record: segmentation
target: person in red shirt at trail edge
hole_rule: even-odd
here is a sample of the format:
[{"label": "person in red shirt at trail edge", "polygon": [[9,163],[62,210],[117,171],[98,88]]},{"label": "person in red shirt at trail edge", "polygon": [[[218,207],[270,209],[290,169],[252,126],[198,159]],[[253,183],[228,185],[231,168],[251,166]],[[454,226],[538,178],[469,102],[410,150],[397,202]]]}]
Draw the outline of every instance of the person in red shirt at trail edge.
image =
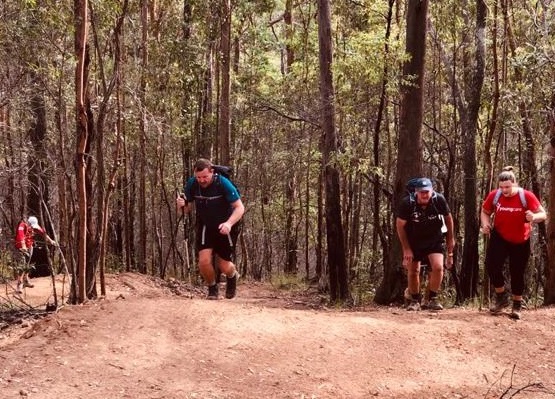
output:
[{"label": "person in red shirt at trail edge", "polygon": [[483,203],[480,216],[482,233],[489,236],[489,242],[486,253],[485,264],[489,278],[494,287],[496,295],[495,303],[489,310],[493,313],[499,313],[510,304],[509,294],[505,291],[505,282],[503,271],[505,260],[509,258],[509,268],[513,303],[510,317],[514,319],[520,319],[525,284],[524,279],[526,268],[530,254],[530,236],[533,223],[540,223],[546,220],[547,214],[535,194],[518,186],[513,168],[509,166],[504,168],[498,177],[499,188],[490,192]]},{"label": "person in red shirt at trail edge", "polygon": [[17,284],[16,293],[21,294],[24,287],[32,288],[35,286],[29,282],[28,274],[31,267],[31,262],[36,234],[43,237],[45,241],[52,245],[56,245],[56,242],[50,238],[44,229],[39,225],[38,220],[35,216],[30,216],[28,219],[24,218],[19,222],[16,232],[15,245],[21,255],[20,262],[18,268]]}]

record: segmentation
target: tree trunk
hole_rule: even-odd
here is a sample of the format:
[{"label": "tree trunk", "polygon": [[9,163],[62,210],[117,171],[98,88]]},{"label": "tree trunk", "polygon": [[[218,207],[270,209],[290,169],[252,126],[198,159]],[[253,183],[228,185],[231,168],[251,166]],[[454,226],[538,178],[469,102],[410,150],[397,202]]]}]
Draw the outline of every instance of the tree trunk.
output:
[{"label": "tree trunk", "polygon": [[340,200],[339,172],[335,164],[334,158],[338,148],[335,124],[335,112],[332,67],[333,58],[332,53],[331,14],[329,0],[319,0],[318,26],[319,46],[320,90],[322,113],[321,118],[324,135],[323,156],[323,167],[325,175],[325,201],[327,246],[330,289],[330,298],[332,302],[339,300],[344,301],[350,299],[345,252],[344,232],[342,224]]},{"label": "tree trunk", "polygon": [[139,151],[140,155],[139,160],[139,194],[138,215],[139,219],[138,264],[138,271],[141,273],[147,273],[146,259],[147,255],[147,232],[146,209],[146,180],[147,162],[146,155],[147,133],[146,98],[146,88],[147,86],[146,77],[149,60],[148,59],[148,0],[141,0],[141,21],[142,37],[141,41],[142,45],[142,58],[141,62],[142,66],[140,90],[140,97],[143,108],[140,121],[140,146]]},{"label": "tree trunk", "polygon": [[85,181],[86,169],[86,150],[88,138],[88,117],[86,109],[87,96],[88,66],[88,48],[87,44],[88,26],[88,0],[75,0],[74,4],[75,16],[75,52],[77,60],[75,73],[76,101],[76,129],[77,141],[75,165],[76,169],[79,215],[78,244],[78,254],[77,258],[78,274],[78,292],[71,294],[76,294],[77,302],[82,304],[86,298],[86,273],[87,220],[87,197]]},{"label": "tree trunk", "polygon": [[286,182],[285,192],[286,196],[285,213],[285,242],[286,260],[284,270],[285,273],[292,274],[296,274],[298,270],[297,267],[297,249],[298,251],[297,241],[296,204],[297,190],[297,177],[295,168],[290,168],[290,176]]},{"label": "tree trunk", "polygon": [[549,129],[551,137],[548,149],[548,154],[550,158],[550,185],[550,189],[547,213],[548,214],[547,227],[548,232],[547,237],[548,262],[545,269],[544,305],[551,305],[555,304],[555,262],[553,261],[555,258],[555,90],[551,98],[551,105],[547,113]]},{"label": "tree trunk", "polygon": [[[386,61],[383,68],[383,78],[381,86],[380,100],[375,118],[373,145],[372,151],[374,167],[378,168],[381,164],[380,154],[382,150],[381,139],[382,119],[383,121],[387,99],[387,88],[389,84],[388,75],[389,77],[389,65]],[[378,248],[379,237],[381,228],[381,202],[383,185],[381,177],[376,173],[374,177],[373,192],[373,225],[372,248]],[[393,10],[394,0],[388,0],[387,26],[386,29],[384,54],[389,56],[389,43],[391,32],[391,27],[393,15]],[[386,246],[382,246],[382,255],[384,260],[390,258]],[[369,269],[370,274],[373,275],[376,267],[375,262],[372,262]]]},{"label": "tree trunk", "polygon": [[123,24],[127,11],[128,1],[124,0],[122,7],[122,12],[114,29],[114,64],[112,77],[108,85],[103,84],[104,91],[102,96],[103,100],[99,107],[97,127],[97,150],[98,158],[97,162],[98,196],[98,222],[97,241],[98,265],[101,295],[106,296],[105,277],[106,251],[108,231],[108,222],[110,211],[110,197],[114,190],[117,173],[119,166],[119,161],[121,144],[120,135],[120,128],[122,120],[121,111],[121,104],[118,96],[116,103],[117,115],[117,121],[114,127],[115,133],[115,139],[112,164],[107,184],[104,183],[106,180],[104,156],[104,129],[108,106],[115,88],[119,91],[121,55],[120,52],[120,44]]},{"label": "tree trunk", "polygon": [[[286,254],[285,273],[294,274],[298,273],[298,251],[297,214],[297,208],[296,201],[297,197],[298,169],[289,167],[288,172],[289,175],[286,180],[285,195],[286,199],[285,210],[286,214],[285,219],[285,250]],[[284,15],[286,50],[285,67],[283,72],[285,76],[291,69],[294,59],[294,51],[292,45],[293,35],[292,0],[286,0]],[[294,143],[296,139],[292,136],[296,133],[295,129],[290,129],[289,136],[290,143]],[[293,148],[291,148],[292,153],[297,151]],[[308,272],[305,277],[309,279]]]},{"label": "tree trunk", "polygon": [[[520,180],[520,184],[524,187],[533,191],[540,200],[542,198],[536,165],[535,164],[536,154],[528,107],[525,101],[521,101],[518,105],[524,143],[522,158],[522,171]],[[538,227],[538,231],[539,251],[532,251],[533,254],[539,252],[539,262],[535,256],[531,258],[535,261],[536,278],[526,278],[527,281],[536,281],[536,284],[540,284],[542,277],[542,271],[548,264],[547,232],[545,224],[541,223]],[[510,22],[512,20],[508,17],[507,21],[508,27],[507,31],[510,53],[513,59],[518,59],[517,47]],[[522,67],[516,62],[514,73],[514,79],[517,84],[524,81]],[[527,276],[532,277],[533,269],[527,268]],[[528,285],[525,289],[529,289]],[[538,291],[536,285],[536,293]],[[504,10],[505,14],[508,11]]]},{"label": "tree trunk", "polygon": [[42,224],[47,223],[43,216],[43,212],[44,206],[47,206],[49,195],[48,180],[45,175],[45,162],[47,158],[44,143],[47,131],[45,102],[40,89],[41,84],[36,77],[33,80],[37,89],[31,100],[31,108],[33,115],[34,122],[29,132],[30,140],[34,150],[28,160],[29,165],[28,172],[29,187],[28,204],[29,214],[38,216]]},{"label": "tree trunk", "polygon": [[[460,300],[465,300],[475,297],[478,293],[478,284],[480,280],[479,269],[479,254],[478,250],[479,222],[477,196],[476,141],[481,95],[484,80],[485,62],[485,35],[487,8],[484,0],[476,0],[476,25],[474,62],[468,68],[465,91],[468,102],[466,111],[461,113],[463,119],[462,123],[464,139],[464,156],[463,167],[465,179],[464,188],[464,207],[465,211],[464,228],[465,233],[460,282],[461,287]],[[466,47],[471,48],[470,42]]]},{"label": "tree trunk", "polygon": [[[422,141],[421,134],[423,115],[423,90],[426,44],[428,0],[409,0],[407,12],[406,53],[411,57],[403,66],[403,79],[410,79],[411,76],[415,77],[411,84],[403,84],[400,117],[399,139],[397,163],[397,170],[395,179],[393,204],[397,204],[405,192],[405,183],[412,177],[422,175]],[[375,300],[377,304],[388,304],[395,300],[401,300],[406,280],[402,272],[401,259],[401,246],[396,233],[393,238],[392,247],[388,261],[384,261],[384,277],[381,284],[376,293]]]},{"label": "tree trunk", "polygon": [[231,122],[230,107],[230,92],[231,88],[230,79],[230,63],[231,9],[230,0],[222,0],[221,11],[221,25],[220,48],[220,75],[221,79],[220,88],[220,101],[218,122],[219,144],[219,162],[225,165],[230,165],[230,126]]}]

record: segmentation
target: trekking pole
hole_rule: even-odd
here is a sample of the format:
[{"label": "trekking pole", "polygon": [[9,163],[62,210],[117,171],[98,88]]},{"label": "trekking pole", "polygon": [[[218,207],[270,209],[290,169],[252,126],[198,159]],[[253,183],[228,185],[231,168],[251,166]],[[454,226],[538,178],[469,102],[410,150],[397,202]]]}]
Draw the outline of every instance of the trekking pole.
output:
[{"label": "trekking pole", "polygon": [[[481,287],[479,309],[481,311],[483,307],[486,296],[489,301],[490,295],[490,287],[489,278],[487,278],[487,273],[485,263],[483,269],[481,283],[482,281],[482,287]],[[485,234],[483,238],[484,244],[484,252],[487,253],[489,242],[489,235]]]},{"label": "trekking pole", "polygon": [[[181,214],[177,222],[177,229],[179,229],[179,225],[183,222],[183,231],[184,253],[184,258],[182,264],[182,268],[181,273],[182,277],[185,277],[185,272],[183,269],[183,263],[185,263],[185,265],[189,279],[190,281],[190,268],[189,253],[187,231],[188,231],[187,226],[187,216],[185,213],[185,208],[181,209]],[[185,199],[185,207],[187,206],[187,200],[184,193],[177,189],[176,190],[176,196]]]},{"label": "trekking pole", "polygon": [[[54,237],[55,248],[58,248],[63,267],[64,273],[64,278],[62,282],[62,290],[61,299],[63,304],[64,299],[65,287],[65,280],[66,276],[68,277],[74,293],[78,292],[77,282],[75,278],[71,278],[72,276],[69,271],[65,257],[59,243],[58,238],[50,212],[44,201],[42,201],[43,207],[45,211],[48,222],[52,228],[52,233]],[[54,271],[51,263],[49,258],[49,266],[52,278],[54,299],[56,308],[58,307],[57,294],[56,288]]]},{"label": "trekking pole", "polygon": [[456,294],[455,305],[461,305],[461,299],[462,295],[461,291],[460,282],[459,280],[455,262],[453,262],[453,264],[449,270],[451,275],[452,280],[455,285]]},{"label": "trekking pole", "polygon": [[[61,258],[64,270],[64,280],[66,275],[69,277],[70,276],[65,257],[61,248],[58,243],[57,247],[59,251],[60,257]],[[74,292],[77,292],[77,288],[75,280],[70,278],[70,281],[73,286],[74,284]],[[64,298],[65,282],[63,280],[62,287],[62,302]]]}]

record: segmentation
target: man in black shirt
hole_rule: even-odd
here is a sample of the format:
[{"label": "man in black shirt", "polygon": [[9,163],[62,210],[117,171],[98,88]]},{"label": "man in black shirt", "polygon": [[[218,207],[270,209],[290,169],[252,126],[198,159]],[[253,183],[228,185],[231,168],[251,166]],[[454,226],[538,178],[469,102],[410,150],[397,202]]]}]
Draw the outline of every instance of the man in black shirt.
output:
[{"label": "man in black shirt", "polygon": [[420,178],[416,183],[414,197],[410,196],[403,198],[399,205],[396,221],[397,233],[403,249],[403,266],[407,269],[408,285],[408,292],[411,300],[406,310],[413,311],[420,310],[421,305],[420,282],[420,269],[422,260],[431,268],[428,286],[429,297],[428,308],[432,310],[439,310],[443,308],[437,297],[443,278],[444,250],[447,243],[447,258],[445,263],[447,268],[451,268],[453,264],[453,252],[455,244],[453,230],[453,221],[449,207],[443,195],[434,191],[431,180],[427,178]]}]

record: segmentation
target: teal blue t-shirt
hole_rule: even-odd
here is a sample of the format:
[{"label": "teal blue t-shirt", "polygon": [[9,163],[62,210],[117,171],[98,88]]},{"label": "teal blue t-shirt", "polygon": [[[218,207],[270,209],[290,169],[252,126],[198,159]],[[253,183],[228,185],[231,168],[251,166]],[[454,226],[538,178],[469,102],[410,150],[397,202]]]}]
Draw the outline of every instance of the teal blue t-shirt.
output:
[{"label": "teal blue t-shirt", "polygon": [[210,228],[216,228],[222,223],[227,221],[233,210],[231,204],[240,199],[240,194],[236,188],[230,180],[218,174],[214,174],[213,180],[209,186],[205,188],[200,187],[195,177],[188,178],[185,189],[185,194],[188,201],[194,201],[197,214],[203,224]]}]

